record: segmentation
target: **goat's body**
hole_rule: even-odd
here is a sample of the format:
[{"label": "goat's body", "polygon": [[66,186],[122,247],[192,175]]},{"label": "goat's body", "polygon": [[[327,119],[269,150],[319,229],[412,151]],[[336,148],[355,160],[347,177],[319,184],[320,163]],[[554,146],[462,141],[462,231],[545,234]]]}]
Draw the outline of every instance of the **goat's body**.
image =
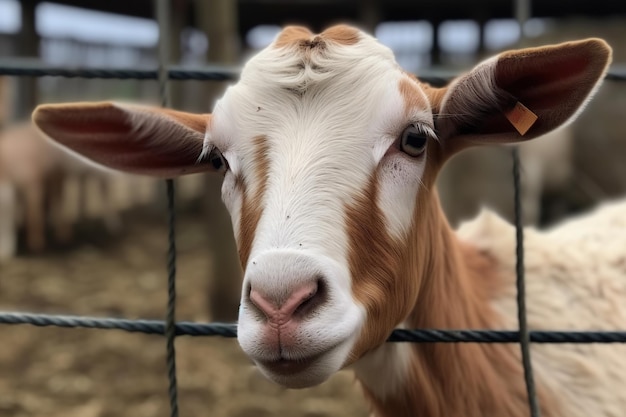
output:
[{"label": "goat's body", "polygon": [[[534,330],[623,330],[626,323],[626,201],[606,203],[591,213],[569,220],[544,233],[527,227],[524,240],[528,326]],[[623,416],[626,410],[626,346],[622,344],[569,344],[547,345],[533,344],[531,352],[539,389],[544,389],[555,406],[553,415],[567,417],[599,416],[614,417]],[[459,231],[459,236],[496,260],[503,282],[503,292],[492,301],[505,329],[518,329],[515,278],[515,233],[513,227],[491,213],[485,212],[475,220],[462,226]]]}]

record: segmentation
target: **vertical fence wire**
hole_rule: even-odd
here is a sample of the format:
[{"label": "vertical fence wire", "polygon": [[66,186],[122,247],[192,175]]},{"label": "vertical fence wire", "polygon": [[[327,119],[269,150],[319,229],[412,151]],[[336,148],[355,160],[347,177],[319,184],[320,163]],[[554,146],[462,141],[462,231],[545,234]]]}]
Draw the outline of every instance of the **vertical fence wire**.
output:
[{"label": "vertical fence wire", "polygon": [[520,172],[520,163],[518,146],[512,149],[513,169],[514,197],[516,240],[516,277],[519,333],[520,343],[525,381],[531,417],[540,417],[539,407],[536,392],[530,356],[530,341],[526,313],[525,290],[524,261],[524,243],[522,219]]},{"label": "vertical fence wire", "polygon": [[171,417],[178,417],[177,386],[175,342],[176,332],[175,310],[176,302],[176,256],[175,233],[174,183],[172,179],[166,179],[168,210],[168,226],[169,224],[168,239],[169,244],[167,265],[168,271],[168,293],[167,308],[165,326],[167,372],[169,385],[168,389],[171,413]]},{"label": "vertical fence wire", "polygon": [[[175,230],[175,213],[174,200],[175,194],[174,183],[173,179],[167,179],[166,183],[168,218],[168,225],[167,286],[168,294],[165,324],[167,373],[169,386],[168,391],[170,406],[170,416],[175,417],[179,415],[178,408],[175,339],[176,335],[176,318],[175,314],[176,302],[176,253]],[[169,22],[168,18],[170,5],[168,0],[155,0],[156,17],[159,29],[158,54],[158,75],[159,91],[162,107],[169,107],[170,101],[167,66],[169,62]]]}]

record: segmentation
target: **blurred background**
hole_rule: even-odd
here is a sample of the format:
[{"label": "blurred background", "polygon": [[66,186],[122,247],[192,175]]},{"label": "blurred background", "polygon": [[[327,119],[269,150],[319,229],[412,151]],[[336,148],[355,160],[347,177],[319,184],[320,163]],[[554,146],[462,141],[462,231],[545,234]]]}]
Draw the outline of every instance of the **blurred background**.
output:
[{"label": "blurred background", "polygon": [[[0,310],[159,319],[165,315],[167,234],[164,184],[147,178],[95,171],[42,142],[28,120],[37,103],[112,99],[160,104],[157,81],[68,79],[0,76]],[[605,38],[614,49],[614,70],[626,70],[626,3],[609,0],[473,0],[171,0],[171,63],[194,69],[213,64],[240,66],[249,56],[270,43],[282,25],[298,23],[319,31],[334,23],[348,22],[368,31],[393,50],[402,66],[410,72],[447,75],[468,69],[480,60],[505,49],[559,42],[593,36]],[[0,416],[92,417],[169,415],[164,342],[160,337],[108,331],[0,326]],[[62,0],[56,1],[0,0],[0,64],[43,64],[63,67],[156,69],[158,32],[152,0]],[[608,81],[573,125],[521,147],[524,223],[547,228],[569,214],[586,211],[605,200],[626,195],[626,83]],[[349,372],[342,372],[318,388],[291,392],[265,381],[241,353],[235,340],[177,338],[181,414],[242,417],[287,416],[367,416],[361,393]],[[220,202],[218,178],[198,174],[177,180],[178,320],[236,321],[241,278],[229,217]],[[512,221],[511,158],[507,147],[472,150],[454,158],[443,172],[438,184],[444,207],[454,225],[475,215],[485,204]],[[206,113],[228,84],[219,82],[171,81],[172,107]]]}]

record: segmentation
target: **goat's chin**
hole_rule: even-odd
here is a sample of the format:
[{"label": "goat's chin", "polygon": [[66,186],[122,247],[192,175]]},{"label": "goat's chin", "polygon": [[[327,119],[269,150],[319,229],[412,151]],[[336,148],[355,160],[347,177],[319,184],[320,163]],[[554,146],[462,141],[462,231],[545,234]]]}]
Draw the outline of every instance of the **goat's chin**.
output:
[{"label": "goat's chin", "polygon": [[346,350],[343,346],[339,345],[321,354],[318,354],[308,358],[297,360],[261,361],[255,360],[256,365],[267,378],[276,383],[287,388],[294,389],[306,388],[318,385],[324,382],[341,369],[347,358],[347,354]]}]

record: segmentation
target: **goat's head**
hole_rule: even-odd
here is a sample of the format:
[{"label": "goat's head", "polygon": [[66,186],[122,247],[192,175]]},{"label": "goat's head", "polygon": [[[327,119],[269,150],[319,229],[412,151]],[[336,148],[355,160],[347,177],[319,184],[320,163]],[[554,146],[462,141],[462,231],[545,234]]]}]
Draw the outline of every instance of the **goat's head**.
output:
[{"label": "goat's head", "polygon": [[[456,152],[472,144],[517,142],[541,135],[572,119],[600,82],[610,58],[609,46],[597,39],[504,53],[484,62],[443,89],[432,88],[400,69],[390,50],[356,29],[340,25],[315,36],[304,28],[288,27],[270,45],[247,63],[238,82],[218,101],[212,114],[197,115],[155,108],[105,102],[45,105],[34,111],[34,122],[56,142],[97,163],[128,172],[167,177],[212,170],[224,176],[222,197],[230,213],[245,274],[240,311],[239,340],[244,350],[270,378],[290,388],[315,385],[383,343],[394,327],[403,321],[415,305],[423,279],[428,279],[428,240],[435,238],[428,209],[435,205],[434,180],[443,162]],[[515,106],[519,101],[539,117],[522,136],[515,127]]]}]

